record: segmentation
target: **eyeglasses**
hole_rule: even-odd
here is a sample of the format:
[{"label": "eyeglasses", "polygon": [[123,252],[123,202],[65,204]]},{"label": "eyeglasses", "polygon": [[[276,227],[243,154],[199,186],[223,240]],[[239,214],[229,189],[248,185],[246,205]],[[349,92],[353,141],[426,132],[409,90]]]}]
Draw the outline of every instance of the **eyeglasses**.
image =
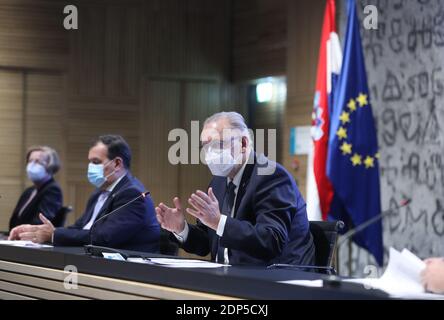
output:
[{"label": "eyeglasses", "polygon": [[37,163],[45,167],[46,167],[47,163],[48,162],[38,159],[30,160],[32,159],[28,160],[28,164],[31,163]]},{"label": "eyeglasses", "polygon": [[201,148],[206,153],[212,151],[217,151],[225,149],[229,149],[233,147],[235,139],[239,138],[241,137],[232,137],[222,140],[212,140],[209,142],[202,145]]}]

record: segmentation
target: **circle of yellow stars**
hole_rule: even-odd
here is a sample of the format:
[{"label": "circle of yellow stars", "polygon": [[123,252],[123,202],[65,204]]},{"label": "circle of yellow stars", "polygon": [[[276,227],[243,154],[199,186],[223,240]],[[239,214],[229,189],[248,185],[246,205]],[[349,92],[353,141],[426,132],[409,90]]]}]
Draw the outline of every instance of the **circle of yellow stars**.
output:
[{"label": "circle of yellow stars", "polygon": [[375,166],[375,162],[379,157],[379,152],[373,156],[367,155],[366,156],[355,152],[353,152],[353,148],[352,144],[347,142],[348,135],[347,134],[347,129],[346,125],[351,122],[350,118],[351,114],[359,108],[357,107],[362,108],[368,105],[368,97],[366,94],[360,93],[356,99],[351,98],[347,104],[346,109],[341,114],[339,118],[341,122],[341,125],[335,134],[338,136],[339,141],[342,141],[340,148],[344,156],[348,156],[354,167],[364,165],[366,169],[372,168]]}]

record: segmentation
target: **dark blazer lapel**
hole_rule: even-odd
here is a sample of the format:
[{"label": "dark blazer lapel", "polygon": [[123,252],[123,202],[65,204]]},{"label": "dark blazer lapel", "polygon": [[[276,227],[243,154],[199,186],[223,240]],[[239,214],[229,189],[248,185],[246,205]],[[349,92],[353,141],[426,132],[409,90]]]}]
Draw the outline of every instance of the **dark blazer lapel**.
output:
[{"label": "dark blazer lapel", "polygon": [[227,185],[226,180],[227,182],[226,178],[222,177],[215,177],[213,180],[212,184],[211,182],[211,186],[213,189],[213,191],[219,203],[219,210],[222,210],[223,199],[226,191]]},{"label": "dark blazer lapel", "polygon": [[[25,217],[28,215],[31,208],[34,210],[35,209],[34,205],[38,202],[45,193],[48,188],[53,184],[54,180],[52,177],[51,179],[46,182],[41,188],[37,190],[37,193],[34,197],[22,212],[21,217]],[[32,189],[29,193],[28,197],[27,197],[23,203],[22,203],[20,208],[25,204],[29,197],[32,193],[34,189]]]},{"label": "dark blazer lapel", "polygon": [[95,206],[97,202],[98,198],[100,194],[100,190],[96,189],[91,196],[86,209],[85,210],[85,214],[80,218],[82,222],[81,224],[86,225],[89,221],[91,218],[94,211]]},{"label": "dark blazer lapel", "polygon": [[235,206],[234,211],[236,217],[237,215],[237,211],[245,193],[247,187],[253,171],[256,161],[256,156],[254,152],[252,150],[252,154],[250,156],[249,162],[246,166],[242,176],[239,188],[237,193]]},{"label": "dark blazer lapel", "polygon": [[[31,194],[33,190],[33,188],[29,188],[24,191],[24,192],[20,197],[18,202],[15,208],[14,209],[12,216],[12,219],[14,219],[18,217],[18,214],[21,209]],[[24,211],[22,214],[23,216],[23,213],[26,213],[27,209],[26,207]]]},{"label": "dark blazer lapel", "polygon": [[113,201],[115,196],[130,180],[128,176],[130,174],[127,174],[127,175],[123,177],[119,183],[113,189],[100,210],[97,216],[96,220],[105,214],[109,213],[109,208],[111,205]]}]

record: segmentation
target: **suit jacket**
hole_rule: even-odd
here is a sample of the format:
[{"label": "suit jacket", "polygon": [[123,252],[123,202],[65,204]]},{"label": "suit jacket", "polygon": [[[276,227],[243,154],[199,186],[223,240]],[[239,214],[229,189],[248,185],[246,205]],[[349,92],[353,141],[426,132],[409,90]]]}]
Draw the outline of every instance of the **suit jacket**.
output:
[{"label": "suit jacket", "polygon": [[107,217],[99,221],[97,220],[115,209],[129,202],[145,191],[143,184],[128,173],[114,188],[103,205],[95,220],[97,223],[93,224],[90,230],[83,230],[83,228],[89,221],[92,215],[101,190],[96,190],[89,199],[84,214],[71,226],[67,228],[57,228],[54,233],[53,242],[54,246],[80,246],[92,243],[93,245],[109,247],[119,249],[150,252],[157,253],[159,250],[159,245],[160,227],[155,216],[154,203],[149,195],[144,199],[139,199]]},{"label": "suit jacket", "polygon": [[[306,205],[291,175],[279,164],[272,162],[262,155],[258,160],[253,152],[250,159],[254,158],[253,162],[246,165],[237,194],[233,218],[228,215],[223,235],[220,239],[221,246],[228,248],[230,264],[249,264],[266,265],[276,263],[283,263],[309,265],[313,265],[315,251],[306,211]],[[185,250],[203,256],[210,253],[213,260],[217,254],[218,242],[216,232],[199,222],[195,225],[191,225],[187,240],[182,245]],[[221,207],[225,191],[227,187],[227,178],[214,176],[210,184]],[[263,168],[275,165],[275,172],[270,175],[263,175],[257,173],[259,168]]]},{"label": "suit jacket", "polygon": [[23,206],[28,200],[31,194],[36,188],[35,186],[31,186],[24,191],[20,197],[9,221],[9,226],[10,230],[16,226],[23,224],[43,224],[39,218],[39,213],[43,213],[48,219],[52,221],[62,206],[63,202],[63,198],[61,188],[55,180],[52,178],[37,189],[37,194],[25,208],[20,216],[18,214]]}]

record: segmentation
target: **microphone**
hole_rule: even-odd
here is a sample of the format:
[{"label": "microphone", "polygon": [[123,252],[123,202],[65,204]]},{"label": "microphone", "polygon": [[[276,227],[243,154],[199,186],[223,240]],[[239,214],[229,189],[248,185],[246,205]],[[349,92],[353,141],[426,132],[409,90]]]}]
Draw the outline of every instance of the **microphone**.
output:
[{"label": "microphone", "polygon": [[[93,234],[93,230],[96,224],[100,221],[119,211],[127,206],[141,198],[145,199],[150,193],[149,191],[144,191],[136,197],[131,200],[127,202],[96,220],[94,222],[91,226],[90,231],[90,244],[84,246],[85,252],[93,256],[98,256],[102,257],[102,252],[113,253],[118,253],[122,255],[126,260],[126,255],[118,250],[111,248],[93,245],[92,234]],[[112,195],[113,198],[116,194]]]},{"label": "microphone", "polygon": [[337,246],[338,248],[356,234],[360,232],[374,223],[380,219],[381,219],[393,213],[393,211],[397,210],[406,206],[410,204],[412,200],[409,198],[405,198],[399,202],[395,208],[391,208],[387,210],[383,211],[379,214],[375,216],[363,223],[354,228],[351,229],[342,236],[341,241],[338,242]]}]

